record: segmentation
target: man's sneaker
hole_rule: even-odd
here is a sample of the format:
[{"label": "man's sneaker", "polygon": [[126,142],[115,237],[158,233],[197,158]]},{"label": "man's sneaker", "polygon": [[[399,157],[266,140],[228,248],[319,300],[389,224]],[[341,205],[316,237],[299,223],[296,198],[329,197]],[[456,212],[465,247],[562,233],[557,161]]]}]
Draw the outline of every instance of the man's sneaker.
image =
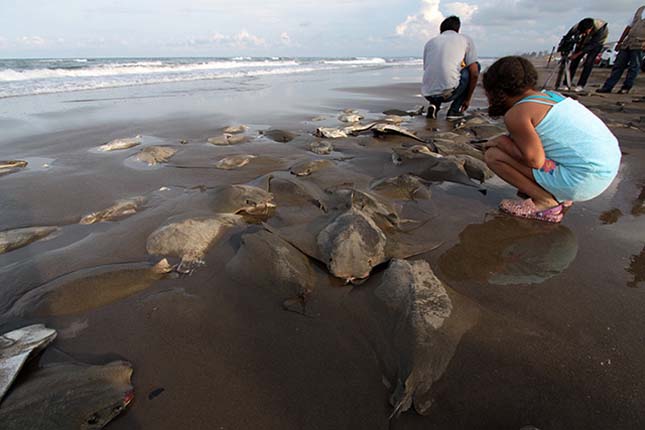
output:
[{"label": "man's sneaker", "polygon": [[565,85],[560,85],[562,86],[558,86],[554,89],[557,91],[569,91],[570,89],[569,87]]},{"label": "man's sneaker", "polygon": [[464,118],[464,114],[461,112],[448,112],[446,118],[446,119],[450,121],[457,120]]},{"label": "man's sneaker", "polygon": [[629,94],[631,90],[630,88],[621,88],[618,92],[618,94]]},{"label": "man's sneaker", "polygon": [[430,104],[428,108],[428,110],[426,116],[429,119],[436,119],[437,117],[437,109],[435,105],[431,104]]},{"label": "man's sneaker", "polygon": [[572,89],[572,90],[577,93],[583,92],[584,91],[584,87],[580,86],[577,86]]},{"label": "man's sneaker", "polygon": [[602,87],[598,89],[597,88],[596,93],[611,93],[611,90],[610,90],[606,88]]}]

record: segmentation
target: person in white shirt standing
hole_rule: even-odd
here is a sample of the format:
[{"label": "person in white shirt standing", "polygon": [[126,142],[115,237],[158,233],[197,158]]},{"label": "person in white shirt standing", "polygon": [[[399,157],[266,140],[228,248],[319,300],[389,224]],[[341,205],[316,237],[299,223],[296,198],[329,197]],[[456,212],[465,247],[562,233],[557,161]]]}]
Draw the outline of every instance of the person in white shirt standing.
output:
[{"label": "person in white shirt standing", "polygon": [[427,42],[424,49],[423,65],[424,69],[422,88],[422,94],[430,103],[427,114],[427,118],[436,118],[442,103],[452,101],[446,117],[449,121],[462,118],[469,105],[476,86],[481,68],[477,60],[477,55],[472,38],[458,33],[461,25],[459,17],[451,16],[443,21],[440,26],[440,34]]}]

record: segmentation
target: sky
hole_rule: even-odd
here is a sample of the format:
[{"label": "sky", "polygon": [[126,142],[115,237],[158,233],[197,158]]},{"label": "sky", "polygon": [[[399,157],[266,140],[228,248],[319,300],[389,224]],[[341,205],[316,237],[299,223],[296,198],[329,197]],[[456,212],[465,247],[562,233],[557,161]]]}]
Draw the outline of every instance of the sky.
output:
[{"label": "sky", "polygon": [[436,34],[443,18],[456,13],[462,20],[462,32],[473,37],[480,56],[494,56],[550,49],[572,25],[588,16],[609,22],[610,40],[617,40],[637,9],[645,0],[474,0],[466,1],[426,0],[0,0],[0,58],[68,57],[207,56],[297,56],[326,57],[379,56],[420,56],[425,42]]}]

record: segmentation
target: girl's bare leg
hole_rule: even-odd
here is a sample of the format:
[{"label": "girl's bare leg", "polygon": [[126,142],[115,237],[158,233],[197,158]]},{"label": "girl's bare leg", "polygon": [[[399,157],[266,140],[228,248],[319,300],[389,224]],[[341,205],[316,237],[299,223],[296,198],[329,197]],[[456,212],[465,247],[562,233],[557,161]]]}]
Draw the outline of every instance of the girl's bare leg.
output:
[{"label": "girl's bare leg", "polygon": [[503,150],[498,146],[488,148],[485,154],[486,163],[497,175],[510,184],[516,187],[522,192],[530,196],[537,208],[541,210],[547,209],[559,205],[555,198],[538,184],[533,177],[531,168],[523,164]]}]

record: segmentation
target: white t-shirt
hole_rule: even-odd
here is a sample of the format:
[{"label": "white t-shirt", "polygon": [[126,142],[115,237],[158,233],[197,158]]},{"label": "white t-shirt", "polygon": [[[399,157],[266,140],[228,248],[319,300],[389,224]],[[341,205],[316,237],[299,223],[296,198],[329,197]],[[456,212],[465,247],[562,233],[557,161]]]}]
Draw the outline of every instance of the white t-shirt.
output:
[{"label": "white t-shirt", "polygon": [[459,85],[461,69],[478,61],[474,44],[471,38],[451,30],[448,30],[429,40],[426,44],[424,50],[424,71],[422,89],[422,95],[427,96],[434,96],[443,94],[450,90],[454,89]]}]

